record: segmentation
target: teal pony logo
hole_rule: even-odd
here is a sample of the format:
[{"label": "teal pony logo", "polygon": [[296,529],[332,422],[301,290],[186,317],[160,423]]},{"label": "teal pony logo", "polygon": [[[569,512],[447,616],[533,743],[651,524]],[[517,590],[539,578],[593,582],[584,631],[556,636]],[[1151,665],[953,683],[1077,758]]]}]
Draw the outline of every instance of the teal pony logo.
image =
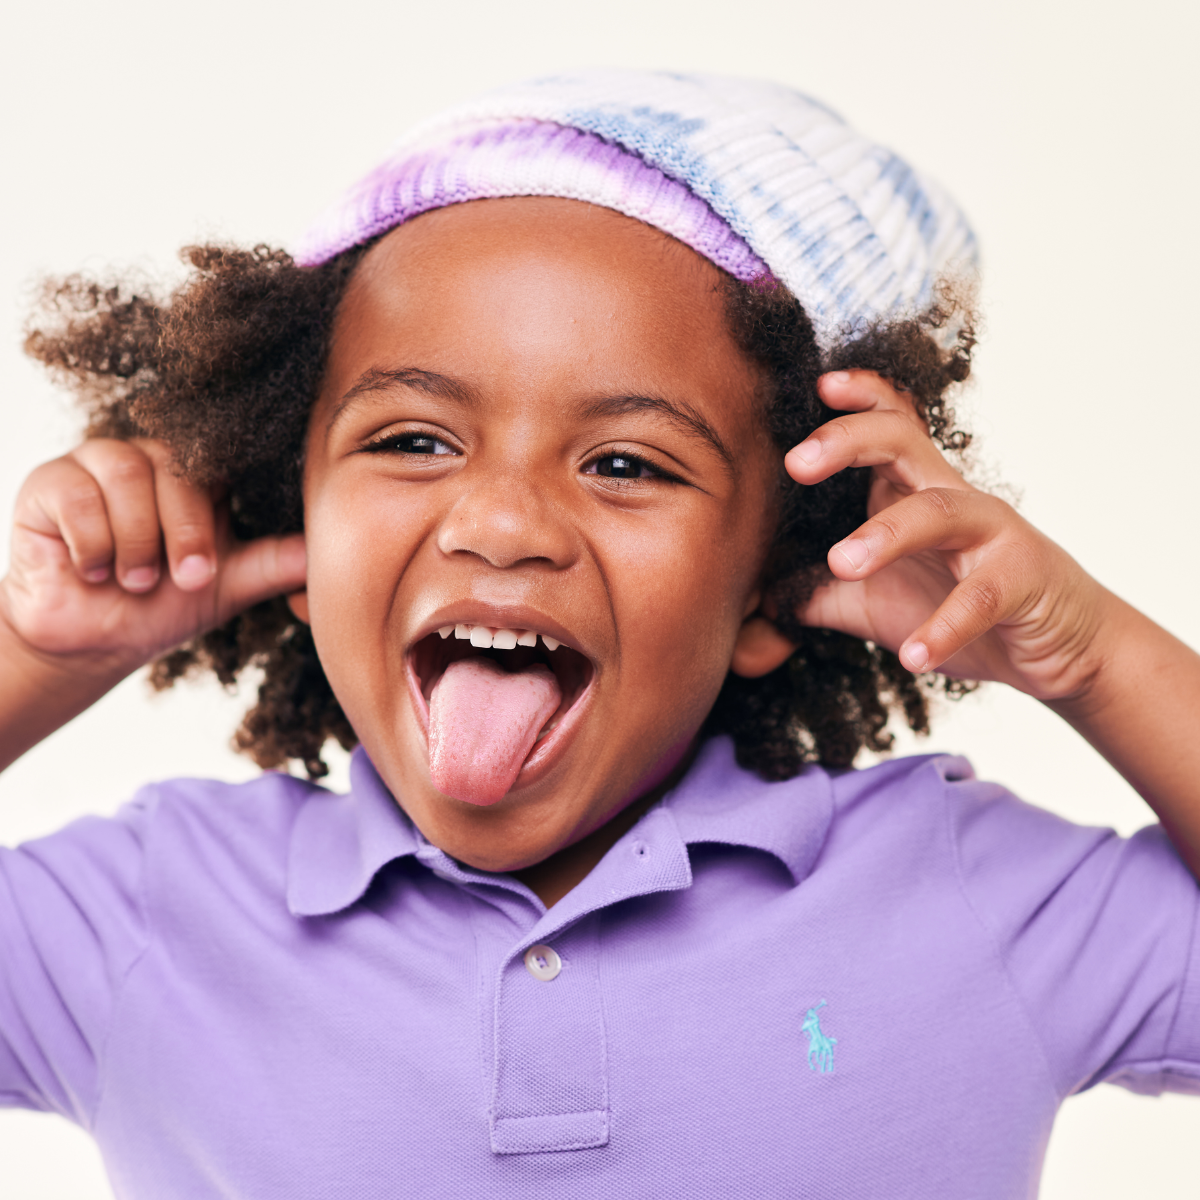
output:
[{"label": "teal pony logo", "polygon": [[807,1010],[802,1029],[808,1037],[808,1064],[810,1069],[822,1074],[832,1073],[834,1069],[834,1049],[837,1039],[827,1036],[820,1027],[819,1009],[825,1006],[826,1002],[823,998],[817,1005]]}]

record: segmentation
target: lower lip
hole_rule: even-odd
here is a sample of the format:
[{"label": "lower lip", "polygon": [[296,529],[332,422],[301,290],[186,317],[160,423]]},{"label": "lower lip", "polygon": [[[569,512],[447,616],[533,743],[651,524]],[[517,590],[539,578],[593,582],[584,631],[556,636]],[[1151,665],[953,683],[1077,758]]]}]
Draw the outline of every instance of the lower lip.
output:
[{"label": "lower lip", "polygon": [[[484,804],[460,800],[456,802],[486,808],[501,802],[520,789],[536,782],[549,772],[565,752],[566,746],[583,717],[583,711],[589,702],[595,680],[595,668],[593,664],[592,675],[584,689],[550,732],[538,740],[524,762],[511,789],[499,800]],[[418,717],[418,723],[425,740],[425,749],[428,756],[429,709],[411,661],[406,660],[406,670],[409,689]]]}]

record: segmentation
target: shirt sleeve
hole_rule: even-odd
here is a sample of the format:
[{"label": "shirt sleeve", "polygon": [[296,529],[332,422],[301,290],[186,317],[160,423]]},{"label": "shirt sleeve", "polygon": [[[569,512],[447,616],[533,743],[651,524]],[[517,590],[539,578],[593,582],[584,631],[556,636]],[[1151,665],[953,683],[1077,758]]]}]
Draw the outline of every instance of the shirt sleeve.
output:
[{"label": "shirt sleeve", "polygon": [[0,1105],[55,1111],[88,1128],[95,1110],[106,1038],[123,981],[147,943],[141,891],[145,809],[135,801],[114,818],[85,817],[53,835],[14,848],[0,848]]},{"label": "shirt sleeve", "polygon": [[1200,1093],[1200,949],[1197,945],[1199,889],[1159,825],[1150,826],[1127,840],[1108,830],[1080,827],[1020,801],[1001,788],[966,777],[949,780],[950,820],[962,886],[968,902],[990,934],[1041,1043],[1062,1097],[1106,1080],[1151,1095],[1167,1090]]}]

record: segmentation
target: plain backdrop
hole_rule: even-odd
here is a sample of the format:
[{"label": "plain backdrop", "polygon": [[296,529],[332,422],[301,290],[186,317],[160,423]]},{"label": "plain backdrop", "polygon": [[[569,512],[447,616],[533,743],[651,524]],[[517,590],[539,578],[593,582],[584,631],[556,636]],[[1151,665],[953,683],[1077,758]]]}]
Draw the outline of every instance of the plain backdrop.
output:
[{"label": "plain backdrop", "polygon": [[[23,475],[70,445],[77,422],[67,403],[18,352],[31,287],[42,273],[132,265],[152,278],[173,278],[178,246],[199,237],[285,244],[411,122],[488,85],[581,63],[663,67],[769,76],[815,94],[946,184],[973,218],[984,249],[986,334],[966,406],[987,464],[1021,494],[1022,511],[1105,583],[1194,645],[1200,645],[1194,525],[1198,387],[1188,359],[1200,316],[1194,120],[1198,95],[1196,6],[1178,0],[1077,4],[1051,0],[860,0],[612,1],[604,5],[460,0],[454,4],[212,0],[201,6],[130,0],[48,0],[7,10],[0,76],[0,228],[0,507],[7,515]],[[154,700],[136,677],[0,776],[0,842],[17,843],[85,812],[109,812],[146,780],[183,773],[247,778],[255,769],[226,748],[243,700],[197,686]],[[1049,1146],[1043,1198],[1200,1196],[1200,1104],[1176,1096],[1154,1101],[1105,1086],[1067,1103]],[[1039,704],[995,686],[941,714],[931,745],[969,754],[980,772],[1076,820],[1133,830],[1151,818],[1147,808],[1099,757]],[[98,1200],[109,1195],[98,1156],[86,1136],[55,1116],[0,1113],[0,1195],[5,1200]]]}]

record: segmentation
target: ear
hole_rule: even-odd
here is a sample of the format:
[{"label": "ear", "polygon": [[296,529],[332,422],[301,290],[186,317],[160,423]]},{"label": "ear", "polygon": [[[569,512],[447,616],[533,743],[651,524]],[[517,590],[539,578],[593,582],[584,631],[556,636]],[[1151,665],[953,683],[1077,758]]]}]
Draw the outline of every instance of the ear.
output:
[{"label": "ear", "polygon": [[784,637],[773,623],[763,616],[755,614],[744,620],[736,638],[730,668],[734,674],[748,678],[756,678],[775,670],[796,650],[796,645]]},{"label": "ear", "polygon": [[303,623],[310,624],[308,599],[306,588],[287,594],[286,602],[293,615]]}]

